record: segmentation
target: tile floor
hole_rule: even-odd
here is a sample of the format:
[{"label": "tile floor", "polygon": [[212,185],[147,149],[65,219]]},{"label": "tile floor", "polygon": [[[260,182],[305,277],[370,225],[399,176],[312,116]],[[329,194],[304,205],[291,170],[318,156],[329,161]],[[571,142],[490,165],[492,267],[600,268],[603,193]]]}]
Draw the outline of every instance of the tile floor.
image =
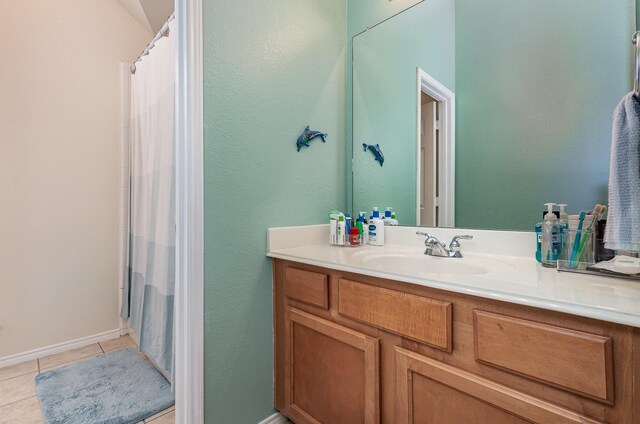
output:
[{"label": "tile floor", "polygon": [[[35,390],[35,376],[40,373],[113,350],[128,347],[137,347],[128,335],[118,338],[94,344],[84,347],[3,368],[0,368],[0,424],[43,424],[39,402]],[[175,424],[175,411],[172,407],[144,420],[144,423],[161,424]]]}]

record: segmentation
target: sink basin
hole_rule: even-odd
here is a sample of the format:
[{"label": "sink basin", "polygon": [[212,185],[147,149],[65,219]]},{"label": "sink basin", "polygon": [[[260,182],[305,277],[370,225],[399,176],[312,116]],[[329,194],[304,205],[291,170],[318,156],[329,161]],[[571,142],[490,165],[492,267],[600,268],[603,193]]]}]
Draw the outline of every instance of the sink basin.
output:
[{"label": "sink basin", "polygon": [[411,251],[401,252],[366,252],[362,251],[353,258],[363,266],[396,273],[406,273],[426,275],[469,275],[498,274],[514,270],[513,266],[505,262],[492,258],[479,255],[466,255],[462,258],[452,258],[434,257]]}]

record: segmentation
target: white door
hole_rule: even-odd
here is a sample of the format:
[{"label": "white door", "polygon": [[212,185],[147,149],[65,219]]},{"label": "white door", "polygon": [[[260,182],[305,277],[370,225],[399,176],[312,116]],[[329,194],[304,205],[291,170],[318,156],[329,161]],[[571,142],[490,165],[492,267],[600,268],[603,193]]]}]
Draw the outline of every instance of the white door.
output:
[{"label": "white door", "polygon": [[438,130],[437,126],[438,120],[437,112],[438,106],[438,102],[432,101],[422,105],[421,114],[421,174],[420,225],[434,227],[438,225],[437,212],[438,180],[437,182],[438,170],[438,165],[437,161],[438,155]]}]

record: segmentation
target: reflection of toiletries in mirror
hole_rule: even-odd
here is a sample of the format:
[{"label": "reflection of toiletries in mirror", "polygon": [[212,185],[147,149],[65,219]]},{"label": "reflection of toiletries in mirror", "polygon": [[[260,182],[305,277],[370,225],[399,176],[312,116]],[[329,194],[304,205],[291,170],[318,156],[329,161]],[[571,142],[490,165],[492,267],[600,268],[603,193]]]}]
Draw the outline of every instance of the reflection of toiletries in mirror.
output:
[{"label": "reflection of toiletries in mirror", "polygon": [[384,222],[381,218],[377,207],[375,207],[371,218],[369,221],[369,227],[368,243],[372,245],[379,246],[384,245]]},{"label": "reflection of toiletries in mirror", "polygon": [[557,216],[554,214],[553,209],[554,203],[546,203],[547,210],[542,227],[541,253],[542,265],[546,267],[556,267],[559,254],[560,240],[560,227]]},{"label": "reflection of toiletries in mirror", "polygon": [[387,207],[385,212],[384,221],[385,226],[397,226],[398,222],[395,218],[395,213],[393,212],[391,207]]},{"label": "reflection of toiletries in mirror", "polygon": [[337,227],[337,245],[342,246],[345,244],[346,228],[345,217],[341,214],[339,217]]}]

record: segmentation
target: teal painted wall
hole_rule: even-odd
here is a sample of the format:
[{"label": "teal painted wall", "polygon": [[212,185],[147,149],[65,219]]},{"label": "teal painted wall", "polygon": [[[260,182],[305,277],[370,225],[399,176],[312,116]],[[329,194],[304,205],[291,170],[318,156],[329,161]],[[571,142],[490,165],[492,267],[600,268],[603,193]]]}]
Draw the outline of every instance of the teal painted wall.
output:
[{"label": "teal painted wall", "polygon": [[[396,210],[399,221],[406,225],[414,225],[416,221],[416,150],[417,130],[416,126],[417,106],[417,66],[455,93],[455,11],[454,2],[450,0],[429,0],[414,6],[410,9],[353,38],[353,119],[357,124],[353,129],[353,186],[357,188],[353,195],[353,211],[371,211],[375,205],[381,208],[392,206]],[[380,145],[385,157],[384,166],[380,167],[371,153],[363,151],[363,143]]]},{"label": "teal painted wall", "polygon": [[386,0],[347,0],[347,29],[348,39],[369,27],[372,27],[393,16],[422,1],[423,0],[396,0],[392,1]]},{"label": "teal painted wall", "polygon": [[[272,289],[271,263],[266,257],[266,229],[270,227],[324,223],[329,210],[346,206],[344,121],[346,10],[344,0],[275,0],[260,2],[249,0],[205,0],[204,5],[205,165],[205,412],[207,424],[256,423],[273,413]],[[307,124],[329,133],[328,142],[312,141],[311,147],[296,154],[295,140]]]},{"label": "teal painted wall", "polygon": [[456,191],[456,227],[531,230],[536,222],[540,221],[544,202],[568,203],[571,211],[591,210],[596,202],[606,202],[611,138],[612,112],[622,96],[631,90],[632,51],[630,39],[635,23],[635,0],[538,0],[529,2],[508,0],[456,0]]}]

